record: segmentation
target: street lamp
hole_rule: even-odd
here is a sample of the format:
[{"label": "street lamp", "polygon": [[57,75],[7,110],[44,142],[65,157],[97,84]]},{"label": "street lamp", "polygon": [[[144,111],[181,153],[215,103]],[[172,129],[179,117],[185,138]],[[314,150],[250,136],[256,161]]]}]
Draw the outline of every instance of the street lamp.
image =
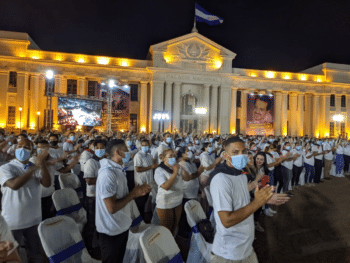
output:
[{"label": "street lamp", "polygon": [[[156,111],[158,112],[154,112],[153,119],[154,120],[160,121],[159,122],[159,131],[161,131],[161,124],[164,124],[164,120],[169,120],[170,118],[168,113],[163,111]],[[162,127],[162,131],[163,129],[165,127]]]},{"label": "street lamp", "polygon": [[54,71],[52,70],[47,70],[45,75],[47,80],[46,94],[47,98],[46,117],[46,128],[50,130],[48,131],[51,131],[52,121],[52,114],[51,116],[52,108],[52,99],[54,91],[53,89],[54,85]]},{"label": "street lamp", "polygon": [[21,132],[21,117],[22,107],[20,105],[19,109],[20,113],[20,134]]},{"label": "street lamp", "polygon": [[41,113],[40,112],[39,110],[37,113],[37,129],[39,132],[39,117]]}]

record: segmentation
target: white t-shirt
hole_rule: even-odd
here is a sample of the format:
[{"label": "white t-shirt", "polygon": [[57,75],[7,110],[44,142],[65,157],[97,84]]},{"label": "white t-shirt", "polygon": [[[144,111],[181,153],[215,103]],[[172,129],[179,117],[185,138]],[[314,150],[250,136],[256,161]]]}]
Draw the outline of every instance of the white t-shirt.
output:
[{"label": "white t-shirt", "polygon": [[[330,152],[324,155],[325,159],[328,160],[333,160],[333,154],[331,150]],[[332,148],[328,142],[326,143],[324,143],[323,146],[324,151],[327,151],[332,149]]]},{"label": "white t-shirt", "polygon": [[343,153],[344,155],[344,148],[343,147],[339,145],[336,150],[336,154],[342,155]]},{"label": "white t-shirt", "polygon": [[[199,181],[198,177],[194,179],[189,181],[184,181],[183,179],[183,198],[189,199],[193,199],[197,198],[197,196],[199,188]],[[183,160],[180,164],[181,168],[187,172],[189,174],[191,174],[196,173],[197,169],[196,165],[195,164],[184,161]]]},{"label": "white t-shirt", "polygon": [[15,158],[7,164],[0,167],[0,178],[1,190],[3,195],[2,200],[2,215],[6,221],[10,229],[13,230],[25,229],[37,225],[42,221],[41,204],[41,182],[40,184],[41,174],[40,170],[35,171],[31,179],[27,183],[17,190],[13,190],[10,188],[5,186],[5,183],[9,180],[23,175],[30,169],[29,166],[23,164]]},{"label": "white t-shirt", "polygon": [[158,167],[155,171],[154,179],[158,186],[158,190],[156,198],[156,207],[162,209],[169,209],[174,208],[178,206],[182,203],[183,195],[183,182],[181,169],[179,169],[179,172],[176,179],[174,183],[169,190],[165,190],[160,186],[167,181],[171,176],[171,174],[167,172],[167,171],[160,167]]},{"label": "white t-shirt", "polygon": [[[84,168],[84,178],[97,178],[98,176],[98,172],[100,168],[101,167],[100,162],[93,158],[91,158],[85,163]],[[95,197],[96,187],[96,185],[90,185],[86,184],[86,196],[91,197]]]},{"label": "white t-shirt", "polygon": [[[210,156],[208,152],[203,152],[200,156],[200,162],[203,167],[206,168],[213,164],[215,161],[215,155],[213,152]],[[204,170],[202,174],[200,175],[208,176],[214,170],[212,169],[210,170]]]},{"label": "white t-shirt", "polygon": [[128,152],[130,152],[130,160],[129,162],[123,165],[123,167],[124,167],[126,171],[134,171],[134,158],[131,158],[131,157],[134,153],[135,156],[136,154],[139,150],[134,146],[132,146],[133,150],[132,149],[128,147]]},{"label": "white t-shirt", "polygon": [[[312,151],[315,152],[322,153],[322,147],[314,145],[312,147]],[[323,155],[318,155],[314,157],[314,158],[318,160],[322,160],[323,159]]]},{"label": "white t-shirt", "polygon": [[59,147],[60,148],[51,148],[49,149],[49,153],[53,160],[54,159],[58,159],[62,157],[63,153],[64,153],[63,148]]},{"label": "white t-shirt", "polygon": [[92,158],[94,154],[88,150],[84,150],[81,155],[79,160],[80,164],[81,170],[82,171],[84,172],[85,170],[84,166],[88,160]]},{"label": "white t-shirt", "polygon": [[[165,149],[170,149],[169,144],[167,144],[167,143],[163,141],[163,143],[162,141],[158,147],[157,152],[158,150],[158,158],[159,158],[158,162],[160,163],[162,162],[160,158],[159,157],[163,152]],[[170,145],[172,145],[171,143]]]},{"label": "white t-shirt", "polygon": [[158,164],[159,163],[158,156],[158,147],[154,145],[152,145],[150,149],[153,160],[154,158]]},{"label": "white t-shirt", "polygon": [[[267,164],[270,164],[275,162],[275,158],[270,156],[270,154],[266,153]],[[272,171],[276,168],[273,166],[269,167],[268,166],[269,171]]]},{"label": "white t-shirt", "polygon": [[[283,164],[280,164],[290,170],[292,170],[293,166],[293,162],[292,160],[290,161],[285,161],[281,163]],[[282,153],[283,157],[284,156],[290,151],[284,150],[283,150]]]},{"label": "white t-shirt", "polygon": [[14,238],[11,231],[10,230],[4,218],[0,214],[0,241],[3,242],[7,241],[8,242],[12,242],[14,246],[12,250],[8,251],[8,255],[10,255],[19,245],[15,239]]},{"label": "white t-shirt", "polygon": [[129,193],[127,185],[127,181],[125,173],[120,165],[109,159],[104,159],[100,161],[101,167],[98,174],[96,185],[96,212],[95,216],[96,222],[96,228],[97,232],[106,234],[112,236],[118,235],[128,230],[132,224],[132,220],[130,216],[130,203],[120,210],[113,214],[109,213],[103,199],[111,197],[115,195],[118,200],[124,197]]},{"label": "white t-shirt", "polygon": [[304,166],[303,165],[303,160],[304,152],[302,148],[299,152],[297,149],[292,149],[291,151],[293,155],[299,154],[300,155],[294,162],[293,160],[293,165],[297,166],[298,167]]},{"label": "white t-shirt", "polygon": [[[148,167],[152,165],[153,163],[153,159],[151,154],[145,153],[141,150],[135,155],[134,159],[134,163],[135,167]],[[143,172],[137,172],[135,168],[135,184],[141,185],[144,183],[148,183],[146,184],[152,185],[154,178],[153,173],[153,169]]]},{"label": "white t-shirt", "polygon": [[235,211],[246,206],[250,203],[250,195],[248,189],[248,180],[246,175],[235,176],[222,173],[218,173],[212,180],[210,186],[210,190],[213,201],[214,214],[216,225],[216,231],[212,250],[214,254],[229,260],[242,260],[248,257],[252,253],[253,249],[254,233],[255,229],[254,225],[253,214],[241,222],[232,227],[226,228],[224,227],[218,214],[221,211]]},{"label": "white t-shirt", "polygon": [[313,154],[313,153],[314,152],[310,151],[309,152],[305,154],[305,156],[304,160],[306,164],[313,166],[314,166],[315,162],[314,157],[313,155],[311,158],[306,158],[307,157]]}]

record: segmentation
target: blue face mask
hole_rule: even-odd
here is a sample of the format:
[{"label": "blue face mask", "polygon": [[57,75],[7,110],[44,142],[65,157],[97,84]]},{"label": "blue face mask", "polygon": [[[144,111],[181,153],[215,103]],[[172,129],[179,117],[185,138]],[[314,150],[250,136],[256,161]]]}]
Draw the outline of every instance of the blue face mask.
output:
[{"label": "blue face mask", "polygon": [[243,154],[241,155],[231,156],[231,163],[235,169],[236,168],[237,170],[241,170],[245,168],[249,160],[248,156],[247,154]]},{"label": "blue face mask", "polygon": [[292,148],[290,146],[286,146],[286,150],[290,151],[289,150]]},{"label": "blue face mask", "polygon": [[95,149],[95,154],[97,157],[102,158],[105,154],[106,153],[105,149],[97,149],[96,151]]},{"label": "blue face mask", "polygon": [[166,140],[167,143],[171,143],[172,142],[172,138],[171,137],[167,137]]},{"label": "blue face mask", "polygon": [[126,141],[126,144],[129,148],[132,144],[132,141]]},{"label": "blue face mask", "polygon": [[37,149],[37,147],[38,146],[34,145],[34,149]]},{"label": "blue face mask", "polygon": [[269,139],[269,142],[273,143],[275,140],[273,139]]},{"label": "blue face mask", "polygon": [[123,164],[125,164],[129,162],[131,154],[129,153],[131,152],[125,152],[125,156],[126,157],[122,158]]},{"label": "blue face mask", "polygon": [[299,152],[301,150],[302,146],[296,146],[296,148]]},{"label": "blue face mask", "polygon": [[188,150],[192,151],[193,147],[192,146],[188,146]]},{"label": "blue face mask", "polygon": [[212,147],[208,147],[208,153],[212,153],[213,149]]},{"label": "blue face mask", "polygon": [[70,140],[73,141],[75,141],[75,136],[70,136]]},{"label": "blue face mask", "polygon": [[23,148],[18,148],[17,150],[16,148],[15,155],[18,160],[23,162],[24,161],[28,160],[30,158],[31,152],[30,150]]},{"label": "blue face mask", "polygon": [[169,158],[168,164],[171,166],[175,165],[176,162],[176,158]]},{"label": "blue face mask", "polygon": [[142,146],[141,148],[144,153],[147,153],[149,151],[149,147],[147,146]]},{"label": "blue face mask", "polygon": [[196,144],[198,145],[199,144],[199,140],[196,140]]},{"label": "blue face mask", "polygon": [[8,142],[8,145],[11,146],[13,144],[10,142]]},{"label": "blue face mask", "polygon": [[213,138],[209,138],[209,142],[213,142]]},{"label": "blue face mask", "polygon": [[159,145],[159,141],[155,141],[156,145]]}]

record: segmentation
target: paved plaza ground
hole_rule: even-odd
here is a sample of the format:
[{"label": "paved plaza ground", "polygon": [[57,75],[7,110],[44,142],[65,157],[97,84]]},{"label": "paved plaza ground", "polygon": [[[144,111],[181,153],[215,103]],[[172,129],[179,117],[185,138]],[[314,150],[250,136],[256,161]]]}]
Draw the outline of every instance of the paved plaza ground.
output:
[{"label": "paved plaza ground", "polygon": [[309,187],[303,186],[294,191],[294,195],[288,203],[282,206],[277,208],[278,213],[272,218],[262,215],[259,222],[266,231],[262,233],[256,231],[256,235],[257,239],[254,243],[254,247],[259,259],[259,263],[266,263],[327,262],[338,262],[336,263],[350,262],[350,178],[337,178],[332,177],[332,179],[319,184],[314,187]]}]

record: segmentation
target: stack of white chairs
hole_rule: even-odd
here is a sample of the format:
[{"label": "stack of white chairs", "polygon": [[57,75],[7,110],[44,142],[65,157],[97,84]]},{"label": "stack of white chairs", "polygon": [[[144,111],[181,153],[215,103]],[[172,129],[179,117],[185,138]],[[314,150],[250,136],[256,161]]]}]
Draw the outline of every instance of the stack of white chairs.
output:
[{"label": "stack of white chairs", "polygon": [[[152,226],[142,233],[140,237],[140,241],[144,254],[147,263],[180,263],[184,262],[180,254],[180,250],[175,241],[171,233],[167,228],[160,226]],[[187,261],[190,262],[199,263],[194,261]]]},{"label": "stack of white chairs", "polygon": [[77,193],[79,198],[82,199],[83,197],[83,192],[81,188],[81,183],[77,175],[73,173],[70,173],[66,174],[60,174],[59,177],[60,188],[62,189],[69,188],[74,189]]},{"label": "stack of white chairs", "polygon": [[214,229],[215,229],[216,225],[214,216],[213,205],[213,201],[210,191],[210,186],[208,186],[204,188],[205,193],[208,203],[211,208],[209,212],[209,219]]},{"label": "stack of white chairs", "polygon": [[145,224],[145,223],[140,215],[139,211],[136,204],[134,200],[127,205],[130,207],[130,215],[132,220],[133,220],[132,224],[130,228],[128,242],[127,241],[126,251],[124,256],[123,263],[144,263],[146,262],[144,256],[141,246],[140,241],[140,237],[144,231],[150,227],[152,225],[148,224]]},{"label": "stack of white chairs", "polygon": [[58,217],[51,218],[44,221],[39,224],[38,230],[42,245],[46,254],[49,259],[50,263],[57,263],[61,262],[70,263],[93,263],[102,262],[92,258],[88,253],[84,243],[82,237],[76,224],[73,219],[65,216],[56,216]]},{"label": "stack of white chairs", "polygon": [[199,231],[197,224],[202,220],[207,218],[199,202],[195,200],[191,200],[185,203],[185,210],[187,218],[188,223],[192,230],[191,233],[190,247],[188,256],[187,260],[188,262],[203,263],[211,263],[211,256],[212,244],[206,242],[202,235]]},{"label": "stack of white chairs", "polygon": [[77,193],[73,189],[69,188],[65,188],[65,189],[58,190],[54,192],[52,196],[53,202],[57,212],[57,215],[63,215],[67,216],[71,218],[76,222],[81,233],[82,233],[84,227],[87,222],[87,214],[85,210],[82,206],[78,197]]}]

